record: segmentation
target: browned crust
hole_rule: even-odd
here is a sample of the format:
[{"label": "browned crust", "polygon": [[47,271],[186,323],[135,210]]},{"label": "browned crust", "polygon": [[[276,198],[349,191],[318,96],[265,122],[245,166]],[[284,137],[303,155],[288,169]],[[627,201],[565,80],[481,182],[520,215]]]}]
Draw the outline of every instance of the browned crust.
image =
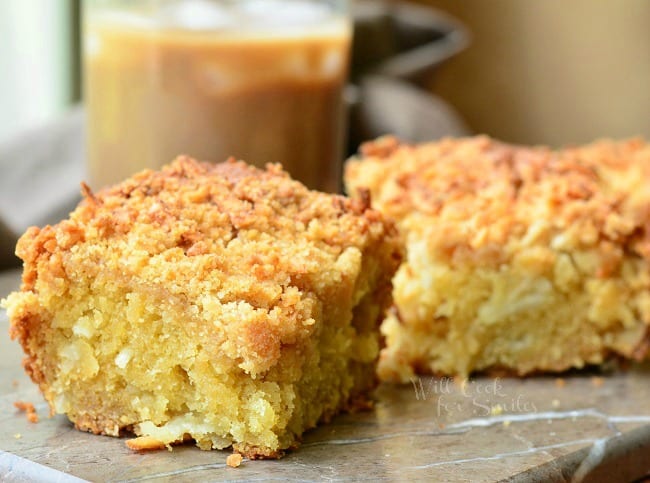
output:
[{"label": "browned crust", "polygon": [[233,445],[233,450],[250,460],[275,459],[279,459],[283,457],[287,451],[298,448],[298,443],[286,450],[273,450],[269,448],[255,446],[244,443],[237,443]]},{"label": "browned crust", "polygon": [[83,414],[70,415],[77,430],[88,432],[99,435],[104,435],[117,437],[126,432],[128,428],[111,418],[100,415],[95,415],[87,413],[81,413]]},{"label": "browned crust", "polygon": [[640,362],[646,359],[650,353],[650,326],[646,328],[645,335],[640,341],[636,347],[632,351],[631,358],[635,360]]}]

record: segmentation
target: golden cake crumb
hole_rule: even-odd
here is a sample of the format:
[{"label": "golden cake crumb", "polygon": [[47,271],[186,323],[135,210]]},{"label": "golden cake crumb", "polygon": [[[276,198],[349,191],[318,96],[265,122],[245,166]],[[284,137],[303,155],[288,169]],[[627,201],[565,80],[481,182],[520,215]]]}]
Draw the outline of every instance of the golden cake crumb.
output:
[{"label": "golden cake crumb", "polygon": [[231,467],[236,468],[240,466],[243,460],[243,458],[241,454],[237,453],[232,453],[234,454],[231,454],[227,457],[226,462],[227,466]]},{"label": "golden cake crumb", "polygon": [[181,157],[159,171],[144,171],[113,187],[94,193],[84,185],[84,199],[68,218],[54,226],[29,228],[18,242],[17,254],[25,262],[21,289],[6,298],[11,337],[19,340],[26,354],[25,370],[41,389],[53,412],[67,415],[78,429],[114,436],[131,431],[145,439],[130,440],[129,447],[146,449],[193,439],[202,450],[231,447],[250,458],[276,458],[297,445],[303,432],[337,413],[357,406],[376,385],[375,367],[380,348],[379,324],[385,309],[391,302],[391,279],[402,258],[395,227],[368,206],[367,198],[356,200],[309,190],[272,164],[264,171],[234,160],[215,165]]},{"label": "golden cake crumb", "polygon": [[24,401],[14,401],[14,406],[19,410],[26,413],[27,420],[32,423],[38,423],[39,419],[34,406],[33,403]]},{"label": "golden cake crumb", "polygon": [[362,190],[371,192],[372,206],[397,222],[408,255],[394,278],[394,306],[381,326],[387,343],[380,356],[379,373],[383,379],[407,382],[416,373],[464,375],[479,371],[504,371],[521,375],[544,371],[560,371],[602,363],[613,356],[638,360],[647,357],[650,341],[650,148],[643,140],[606,141],[554,151],[548,148],[512,146],[481,136],[414,145],[404,144],[389,136],[363,146],[360,155],[346,164],[346,187],[351,196]]},{"label": "golden cake crumb", "polygon": [[130,439],[125,441],[126,446],[131,450],[140,452],[147,451],[160,450],[165,448],[165,443],[149,436],[141,436],[136,438]]},{"label": "golden cake crumb", "polygon": [[592,386],[597,387],[601,387],[604,383],[604,378],[599,376],[594,376],[591,378],[591,382]]},{"label": "golden cake crumb", "polygon": [[501,415],[503,412],[504,411],[502,406],[499,404],[495,404],[497,405],[492,406],[490,410],[490,415],[493,416]]}]

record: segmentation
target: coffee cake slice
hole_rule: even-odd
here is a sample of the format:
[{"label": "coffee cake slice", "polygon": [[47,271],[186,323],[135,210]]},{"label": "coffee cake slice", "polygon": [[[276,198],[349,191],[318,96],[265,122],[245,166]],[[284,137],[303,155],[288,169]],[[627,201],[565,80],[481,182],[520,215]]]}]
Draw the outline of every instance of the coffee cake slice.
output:
[{"label": "coffee cake slice", "polygon": [[360,156],[347,162],[346,183],[349,194],[360,188],[370,189],[373,207],[396,221],[406,247],[407,257],[394,278],[394,306],[381,327],[388,343],[380,356],[379,373],[382,379],[407,381],[418,373],[465,375],[477,371],[502,371],[522,375],[539,371],[559,371],[602,363],[612,357],[642,359],[648,354],[650,318],[650,146],[638,140],[619,142],[605,141],[557,151],[542,147],[518,147],[480,136],[415,145],[404,144],[389,136],[363,146]]},{"label": "coffee cake slice", "polygon": [[54,226],[29,229],[18,242],[17,253],[24,261],[22,289],[6,298],[12,337],[18,339],[26,352],[25,370],[40,387],[53,412],[66,414],[78,429],[115,436],[131,430],[150,448],[193,439],[201,449],[232,447],[249,458],[275,458],[298,443],[304,431],[363,401],[376,382],[375,368],[380,346],[378,325],[391,297],[391,278],[401,259],[394,227],[362,201],[311,191],[285,174],[277,164],[263,171],[236,161],[213,165],[182,157],[158,172],[146,171],[95,195],[85,188],[85,198],[68,219]]}]

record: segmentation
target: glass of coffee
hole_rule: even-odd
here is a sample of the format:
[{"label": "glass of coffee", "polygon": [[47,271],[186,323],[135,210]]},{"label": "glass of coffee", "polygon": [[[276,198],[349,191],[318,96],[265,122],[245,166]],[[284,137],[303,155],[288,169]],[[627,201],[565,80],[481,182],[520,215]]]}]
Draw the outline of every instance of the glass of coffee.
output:
[{"label": "glass of coffee", "polygon": [[94,189],[116,182],[144,168],[158,168],[180,154],[187,154],[198,159],[219,162],[231,156],[262,166],[270,162],[280,162],[290,174],[312,188],[333,192],[339,190],[344,130],[344,108],[342,94],[348,71],[351,27],[346,0],[84,0],[84,95],[88,118],[88,179]]}]

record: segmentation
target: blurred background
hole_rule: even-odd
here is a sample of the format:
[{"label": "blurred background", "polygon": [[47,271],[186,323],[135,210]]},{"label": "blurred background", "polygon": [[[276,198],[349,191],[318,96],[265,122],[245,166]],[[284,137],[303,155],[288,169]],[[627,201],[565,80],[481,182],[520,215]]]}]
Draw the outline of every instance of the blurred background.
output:
[{"label": "blurred background", "polygon": [[650,136],[650,2],[643,0],[628,0],[624,2],[601,0],[554,0],[532,1],[504,0],[430,0],[423,3],[445,10],[465,23],[472,32],[473,40],[469,48],[441,67],[429,84],[430,89],[449,101],[459,110],[474,131],[488,133],[504,140],[521,143],[561,145],[569,143],[583,143],[601,137]]},{"label": "blurred background", "polygon": [[[464,122],[470,132],[485,133],[510,142],[559,145],[585,142],[600,137],[650,136],[650,2],[643,0],[610,1],[604,0],[555,0],[533,1],[509,0],[420,0],[416,3],[448,13],[465,25],[471,39],[468,46],[417,79],[417,84],[446,102]],[[0,143],[28,128],[41,125],[65,113],[80,99],[79,25],[80,0],[2,0],[0,7]],[[377,0],[376,4],[394,3]]]},{"label": "blurred background", "polygon": [[79,36],[80,28],[80,0],[2,0],[0,4],[0,107],[0,143],[27,128],[41,125],[70,109],[73,104],[79,101],[81,93],[80,86]]}]

